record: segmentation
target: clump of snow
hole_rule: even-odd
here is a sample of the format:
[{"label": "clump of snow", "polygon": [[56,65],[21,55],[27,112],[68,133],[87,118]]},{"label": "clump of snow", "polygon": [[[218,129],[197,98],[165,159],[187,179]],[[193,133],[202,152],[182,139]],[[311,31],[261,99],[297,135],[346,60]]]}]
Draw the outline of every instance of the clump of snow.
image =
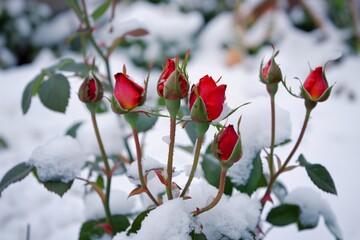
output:
[{"label": "clump of snow", "polygon": [[[269,98],[263,97],[259,97],[251,101],[250,105],[244,106],[241,110],[243,115],[240,127],[240,131],[243,145],[243,156],[241,160],[236,163],[229,169],[228,174],[236,185],[245,185],[250,175],[252,168],[252,161],[256,156],[256,154],[263,148],[270,147],[271,123],[270,102]],[[291,125],[289,113],[285,110],[277,106],[275,106],[276,117],[275,144],[278,144],[290,138],[291,132]]]},{"label": "clump of snow", "polygon": [[191,219],[190,214],[185,211],[185,201],[181,198],[176,198],[163,204],[150,212],[146,218],[142,221],[141,228],[136,234],[131,234],[128,238],[125,233],[121,233],[116,235],[112,240],[150,240],[154,239],[161,240],[182,240],[191,239],[189,235],[191,231]]},{"label": "clump of snow", "polygon": [[44,144],[35,149],[30,157],[29,164],[36,168],[39,179],[44,182],[47,181],[61,181],[66,183],[72,180],[79,174],[82,167],[86,159],[86,156],[81,146],[78,141],[69,136],[59,136],[50,140]]},{"label": "clump of snow", "polygon": [[[260,204],[258,201],[250,199],[247,195],[239,193],[240,194],[230,197],[224,195],[219,203],[212,209],[199,215],[196,221],[198,226],[202,226],[202,230],[208,240],[218,240],[225,236],[231,239],[253,239],[250,234],[250,231],[255,231],[257,225],[260,217]],[[200,182],[199,184],[191,186],[189,195],[191,199],[186,201],[187,208],[189,211],[193,211],[197,208],[205,207],[217,194],[217,189],[204,182]]]},{"label": "clump of snow", "polygon": [[[126,193],[120,190],[112,189],[110,196],[110,210],[113,215],[118,214],[127,214],[131,213],[134,208],[135,204],[135,198],[128,198]],[[85,205],[85,218],[89,220],[93,219],[94,220],[102,218],[106,216],[103,205],[100,198],[97,193],[94,192],[86,195],[84,203]]]},{"label": "clump of snow", "polygon": [[319,193],[310,188],[304,187],[299,187],[291,192],[290,194],[285,197],[284,201],[285,203],[294,204],[299,206],[301,210],[300,217],[299,219],[300,223],[306,226],[316,226],[318,222],[320,215],[324,216],[325,223],[330,231],[335,235],[337,239],[342,239],[342,234],[340,229],[337,223],[336,218],[328,203],[323,199],[321,197]]},{"label": "clump of snow", "polygon": [[[157,169],[162,169],[166,168],[166,165],[162,163],[161,163],[155,159],[147,156],[144,156],[142,160],[142,167],[143,173],[144,175],[147,171]],[[138,180],[139,178],[138,170],[137,165],[137,161],[134,161],[129,168],[127,172],[129,179],[134,180]],[[151,179],[151,176],[149,176],[150,178],[148,179]]]}]

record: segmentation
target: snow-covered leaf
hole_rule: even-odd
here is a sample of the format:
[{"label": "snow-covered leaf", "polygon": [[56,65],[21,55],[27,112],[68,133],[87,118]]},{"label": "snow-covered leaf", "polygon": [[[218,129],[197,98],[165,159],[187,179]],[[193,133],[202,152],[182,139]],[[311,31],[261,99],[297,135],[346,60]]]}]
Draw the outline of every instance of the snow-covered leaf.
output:
[{"label": "snow-covered leaf", "polygon": [[47,107],[52,110],[59,112],[65,113],[68,103],[70,96],[70,87],[69,83],[67,79],[64,75],[60,74],[55,74],[46,81],[41,84],[38,91],[41,102]]},{"label": "snow-covered leaf", "polygon": [[195,233],[195,231],[193,231],[188,235],[190,235],[192,240],[207,240],[206,235],[202,233]]},{"label": "snow-covered leaf", "polygon": [[137,231],[141,228],[141,224],[142,222],[147,216],[152,209],[153,211],[153,208],[149,208],[151,209],[148,209],[139,214],[134,220],[130,228],[127,232],[127,236],[128,236],[133,233],[137,233]]},{"label": "snow-covered leaf", "polygon": [[272,188],[272,191],[281,203],[283,203],[285,197],[286,197],[288,193],[286,188],[285,185],[284,185],[279,181],[275,181]]},{"label": "snow-covered leaf", "polygon": [[[205,178],[210,184],[218,188],[219,187],[220,177],[221,167],[217,159],[210,154],[205,154],[201,163]],[[227,177],[226,180],[225,185],[224,194],[228,195],[232,195],[232,191],[233,185],[229,177]]]},{"label": "snow-covered leaf", "polygon": [[305,157],[301,154],[298,159],[298,162],[305,167],[307,173],[313,183],[320,189],[326,192],[337,195],[337,193],[335,185],[333,180],[330,174],[325,167],[320,164],[312,164],[306,161]]},{"label": "snow-covered leaf", "polygon": [[79,127],[84,123],[82,122],[78,122],[74,124],[66,131],[65,135],[68,135],[74,138],[76,138],[77,131]]},{"label": "snow-covered leaf", "polygon": [[291,204],[283,204],[279,206],[272,208],[267,217],[266,220],[267,221],[272,224],[276,226],[286,226],[286,225],[294,223],[298,221],[300,213],[300,209],[299,206]]},{"label": "snow-covered leaf", "polygon": [[21,163],[15,166],[6,173],[2,179],[0,183],[0,197],[2,192],[2,191],[11,184],[21,180],[24,178],[32,171],[33,168],[34,167],[24,162]]},{"label": "snow-covered leaf", "polygon": [[70,189],[73,183],[73,181],[68,181],[70,182],[66,183],[59,181],[45,181],[47,182],[43,182],[44,187],[48,190],[55,193],[61,197]]},{"label": "snow-covered leaf", "polygon": [[262,164],[261,160],[260,151],[253,160],[253,167],[251,171],[250,175],[247,181],[246,185],[244,185],[234,186],[241,192],[250,195],[260,187],[265,186],[266,186],[266,181],[263,172]]}]

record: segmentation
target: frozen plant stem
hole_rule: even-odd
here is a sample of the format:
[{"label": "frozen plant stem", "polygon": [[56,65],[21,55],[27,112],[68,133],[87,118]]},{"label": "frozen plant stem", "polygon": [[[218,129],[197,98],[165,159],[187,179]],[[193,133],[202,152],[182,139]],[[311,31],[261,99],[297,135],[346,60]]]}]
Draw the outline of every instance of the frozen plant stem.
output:
[{"label": "frozen plant stem", "polygon": [[216,196],[210,204],[203,208],[195,210],[192,214],[194,215],[192,216],[198,216],[198,215],[211,209],[216,206],[221,199],[222,196],[224,191],[226,179],[227,170],[222,169],[221,172],[220,177],[220,181],[217,195]]},{"label": "frozen plant stem", "polygon": [[82,5],[83,9],[83,14],[82,18],[84,19],[80,19],[80,21],[84,20],[88,33],[87,35],[92,45],[103,60],[105,64],[107,73],[107,77],[109,82],[109,86],[112,93],[113,90],[113,87],[111,79],[112,79],[112,75],[111,74],[109,60],[101,50],[97,43],[96,42],[92,34],[92,28],[90,24],[89,17],[88,17],[86,5],[85,0],[81,0]]},{"label": "frozen plant stem", "polygon": [[104,207],[108,224],[111,226],[112,230],[114,230],[115,229],[112,221],[112,218],[109,204],[111,185],[111,181],[112,177],[111,175],[111,171],[106,153],[103,144],[98,127],[98,126],[95,113],[91,112],[91,117],[96,137],[100,150],[102,158],[104,163],[107,180],[105,192],[105,198]]},{"label": "frozen plant stem", "polygon": [[171,189],[172,184],[172,180],[173,164],[173,160],[175,141],[176,123],[176,119],[175,117],[171,117],[170,120],[170,139],[168,155],[167,170],[167,178],[166,191],[168,199],[169,200],[173,199],[172,192],[172,187]]},{"label": "frozen plant stem", "polygon": [[180,196],[180,197],[184,197],[189,187],[190,186],[196,171],[198,164],[200,153],[201,148],[202,146],[203,140],[203,136],[198,136],[197,140],[196,145],[195,153],[192,167],[188,180]]},{"label": "frozen plant stem", "polygon": [[312,109],[307,109],[306,112],[302,128],[300,133],[298,139],[289,155],[286,159],[284,163],[282,165],[278,170],[274,176],[270,177],[270,180],[265,194],[261,201],[263,205],[264,205],[266,201],[270,196],[271,190],[274,183],[278,177],[286,168],[288,164],[298,148],[303,138],[305,131],[307,127],[308,122],[310,118],[310,114]]},{"label": "frozen plant stem", "polygon": [[275,94],[270,94],[271,108],[271,135],[270,152],[268,162],[269,165],[270,177],[274,176],[274,157],[275,139]]},{"label": "frozen plant stem", "polygon": [[142,155],[141,148],[139,140],[138,132],[137,132],[136,128],[132,128],[134,140],[135,141],[137,157],[137,162],[139,177],[141,185],[141,186],[155,205],[158,206],[159,204],[156,199],[152,196],[151,192],[148,190],[143,173],[142,164]]}]

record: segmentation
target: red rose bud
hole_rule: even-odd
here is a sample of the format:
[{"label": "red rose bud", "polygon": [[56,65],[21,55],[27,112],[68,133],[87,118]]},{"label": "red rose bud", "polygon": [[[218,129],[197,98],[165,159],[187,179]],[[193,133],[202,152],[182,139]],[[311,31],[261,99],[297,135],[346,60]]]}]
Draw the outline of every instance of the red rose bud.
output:
[{"label": "red rose bud", "polygon": [[241,143],[240,134],[236,132],[233,125],[229,125],[221,131],[216,135],[212,146],[212,150],[215,157],[219,160],[223,168],[228,168],[232,166],[235,162],[239,161],[242,156],[242,148]]},{"label": "red rose bud", "polygon": [[103,91],[104,93],[103,87],[101,83],[98,79],[90,78],[86,78],[81,85],[79,89],[78,95],[80,100],[85,103],[95,103],[99,101],[103,98]]},{"label": "red rose bud", "polygon": [[263,67],[263,62],[261,62],[260,71],[260,81],[266,84],[267,85],[267,89],[270,94],[275,94],[277,91],[277,85],[281,80],[282,82],[282,73],[278,65],[275,61],[275,57],[277,56],[278,52],[277,53],[276,51],[267,63],[265,67]]},{"label": "red rose bud", "polygon": [[189,101],[190,111],[191,118],[196,122],[201,123],[212,121],[219,117],[223,109],[223,105],[225,101],[225,91],[227,86],[223,84],[218,86],[211,76],[207,75],[200,79],[198,83],[192,87]]},{"label": "red rose bud", "polygon": [[[118,103],[120,108],[125,112],[130,110],[143,104],[145,100],[145,89],[136,83],[127,75],[123,73],[118,73],[114,75],[116,81],[114,91],[114,97],[117,102]],[[122,113],[124,113],[120,111],[116,112]]]},{"label": "red rose bud", "polygon": [[180,71],[176,69],[176,64],[174,60],[172,59],[167,59],[167,63],[163,72],[161,75],[157,85],[157,91],[160,97],[164,97],[165,99],[172,100],[179,100],[185,97],[187,94],[189,88],[189,84],[184,75],[180,73]]},{"label": "red rose bud", "polygon": [[317,67],[316,69],[312,71],[306,79],[302,87],[301,88],[301,92],[304,99],[308,101],[315,102],[321,102],[327,100],[330,95],[330,94],[332,87],[329,87],[325,74],[322,67]]}]

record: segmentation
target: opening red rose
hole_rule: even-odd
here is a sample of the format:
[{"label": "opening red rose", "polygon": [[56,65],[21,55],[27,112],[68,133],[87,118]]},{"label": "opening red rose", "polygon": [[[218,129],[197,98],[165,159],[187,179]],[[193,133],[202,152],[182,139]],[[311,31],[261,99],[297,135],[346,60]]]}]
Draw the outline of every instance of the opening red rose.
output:
[{"label": "opening red rose", "polygon": [[218,86],[211,76],[205,75],[207,76],[202,77],[196,85],[192,87],[189,102],[190,110],[191,112],[197,97],[195,92],[195,88],[197,89],[198,95],[202,100],[206,108],[207,118],[208,121],[212,121],[219,117],[223,109],[223,105],[225,101],[225,91],[227,86],[223,84]]},{"label": "opening red rose", "polygon": [[122,73],[118,73],[114,75],[114,76],[116,80],[114,91],[114,96],[120,105],[124,110],[130,110],[138,106],[142,105],[145,99],[145,92],[144,88],[139,85],[132,80],[128,75]]},{"label": "opening red rose", "polygon": [[327,82],[323,75],[323,68],[321,67],[317,67],[316,69],[311,72],[305,81],[303,85],[303,87],[311,98],[315,101],[319,99],[326,91],[329,87]]}]

